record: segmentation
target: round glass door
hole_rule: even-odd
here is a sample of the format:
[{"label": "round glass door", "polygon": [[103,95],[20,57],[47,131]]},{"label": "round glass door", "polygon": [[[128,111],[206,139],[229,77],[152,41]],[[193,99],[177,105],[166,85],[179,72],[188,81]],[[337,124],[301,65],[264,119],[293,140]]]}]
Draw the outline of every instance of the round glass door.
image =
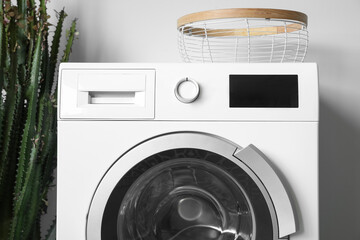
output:
[{"label": "round glass door", "polygon": [[260,190],[248,174],[235,163],[218,154],[204,150],[189,148],[169,150],[157,153],[141,161],[126,173],[119,181],[108,199],[103,216],[101,227],[101,240],[213,240],[228,240],[273,239],[273,228],[270,213],[265,200]]}]

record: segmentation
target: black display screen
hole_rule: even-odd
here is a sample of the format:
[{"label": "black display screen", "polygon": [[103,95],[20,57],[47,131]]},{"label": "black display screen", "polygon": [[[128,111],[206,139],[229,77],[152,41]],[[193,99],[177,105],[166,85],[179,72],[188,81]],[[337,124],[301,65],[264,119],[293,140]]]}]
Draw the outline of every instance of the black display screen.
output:
[{"label": "black display screen", "polygon": [[298,75],[229,75],[230,85],[230,107],[233,108],[298,108]]}]

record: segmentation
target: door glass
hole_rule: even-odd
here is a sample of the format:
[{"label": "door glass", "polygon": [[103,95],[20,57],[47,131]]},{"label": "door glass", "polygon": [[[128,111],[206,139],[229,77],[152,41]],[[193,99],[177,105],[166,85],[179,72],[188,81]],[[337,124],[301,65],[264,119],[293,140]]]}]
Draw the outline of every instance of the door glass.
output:
[{"label": "door glass", "polygon": [[102,225],[102,240],[133,240],[206,240],[217,239],[221,240],[234,239],[241,240],[260,239],[272,239],[272,228],[271,219],[265,201],[256,185],[240,167],[229,160],[217,154],[197,149],[176,149],[156,154],[142,161],[132,169],[121,179],[112,193],[105,209]]}]

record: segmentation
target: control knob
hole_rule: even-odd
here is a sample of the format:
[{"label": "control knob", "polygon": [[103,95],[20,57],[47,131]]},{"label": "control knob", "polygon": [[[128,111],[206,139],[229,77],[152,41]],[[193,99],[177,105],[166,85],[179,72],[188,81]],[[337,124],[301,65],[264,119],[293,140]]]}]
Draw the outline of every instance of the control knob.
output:
[{"label": "control knob", "polygon": [[199,84],[195,81],[191,79],[187,78],[183,78],[185,79],[182,79],[176,84],[175,89],[175,95],[178,100],[183,103],[191,103],[195,101],[198,97],[200,93],[200,89]]}]

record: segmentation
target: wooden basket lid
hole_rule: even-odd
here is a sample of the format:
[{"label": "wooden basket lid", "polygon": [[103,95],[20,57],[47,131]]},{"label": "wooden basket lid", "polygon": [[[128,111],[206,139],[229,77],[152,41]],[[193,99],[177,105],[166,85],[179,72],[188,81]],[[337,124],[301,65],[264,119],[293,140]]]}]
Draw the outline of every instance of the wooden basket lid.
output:
[{"label": "wooden basket lid", "polygon": [[202,21],[217,19],[232,18],[253,18],[276,19],[291,20],[293,21],[302,22],[306,27],[308,19],[307,15],[301,12],[288,10],[276,9],[254,8],[234,8],[230,9],[224,9],[204,11],[195,13],[188,14],[178,19],[177,23],[177,27],[179,28],[187,24],[195,22]]}]

